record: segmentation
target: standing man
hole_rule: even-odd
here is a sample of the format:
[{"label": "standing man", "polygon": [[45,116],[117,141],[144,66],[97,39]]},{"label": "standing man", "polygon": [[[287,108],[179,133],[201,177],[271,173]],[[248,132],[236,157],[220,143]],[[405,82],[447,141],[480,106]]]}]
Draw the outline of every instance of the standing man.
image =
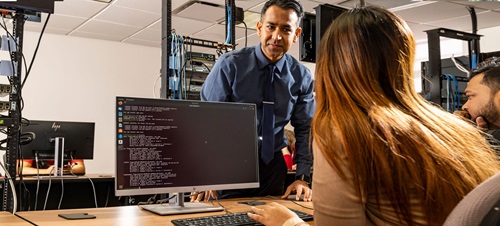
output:
[{"label": "standing man", "polygon": [[477,123],[478,128],[493,135],[497,140],[500,140],[500,91],[500,58],[496,57],[492,57],[485,60],[478,65],[470,74],[470,79],[465,92],[468,99],[461,109],[469,113],[470,119]]},{"label": "standing man", "polygon": [[[260,160],[259,165],[260,187],[256,189],[217,191],[220,198],[277,195],[282,195],[283,199],[293,191],[297,192],[297,199],[303,192],[305,201],[312,201],[312,191],[309,186],[312,161],[309,146],[309,139],[310,123],[314,113],[315,105],[313,94],[313,77],[308,69],[287,53],[292,44],[297,41],[302,31],[299,26],[299,22],[303,15],[303,8],[297,0],[268,0],[261,11],[261,19],[257,24],[257,32],[261,41],[257,46],[245,48],[222,55],[215,64],[202,87],[201,99],[205,101],[217,101],[255,103],[257,107],[257,118],[259,138],[259,150]],[[296,179],[284,193],[284,185],[287,173],[287,168],[281,151],[287,144],[284,134],[284,127],[289,121],[294,128],[296,137],[297,162]]]}]

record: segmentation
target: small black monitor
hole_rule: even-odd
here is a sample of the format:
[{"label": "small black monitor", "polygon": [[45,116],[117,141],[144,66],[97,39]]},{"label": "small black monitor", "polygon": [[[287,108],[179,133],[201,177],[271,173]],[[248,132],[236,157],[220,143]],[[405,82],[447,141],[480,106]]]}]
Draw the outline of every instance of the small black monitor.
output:
[{"label": "small black monitor", "polygon": [[39,159],[54,160],[55,140],[56,137],[64,138],[64,159],[93,159],[94,145],[94,137],[95,123],[91,122],[52,121],[30,120],[28,125],[23,125],[21,133],[21,147],[23,159],[35,159],[35,153],[37,154]]},{"label": "small black monitor", "polygon": [[61,0],[17,0],[13,1],[0,1],[0,8],[4,9],[17,10],[27,12],[25,11],[33,12],[37,12],[54,13],[54,2],[57,1],[63,1]]},{"label": "small black monitor", "polygon": [[300,50],[299,48],[300,56],[300,60],[308,62],[315,62],[317,50],[319,46],[321,38],[326,31],[329,26],[339,15],[348,10],[349,9],[338,6],[327,4],[320,4],[315,9],[316,15],[307,13],[305,15],[301,22],[301,26],[303,30],[302,34],[299,38]]},{"label": "small black monitor", "polygon": [[299,38],[299,42],[300,48],[299,46],[300,60],[302,61],[311,62],[315,62],[316,46],[316,16],[311,13],[305,13],[305,14],[301,21],[300,26],[302,30],[301,36]]},{"label": "small black monitor", "polygon": [[259,186],[259,177],[258,168],[259,162],[255,104],[219,102],[209,102],[189,100],[155,99],[128,97],[116,97],[116,196],[173,193],[178,193],[177,205],[168,205],[140,206],[145,209],[162,215],[211,211],[219,211],[223,209],[203,203],[183,203],[183,192],[190,192],[231,189],[255,188]]}]

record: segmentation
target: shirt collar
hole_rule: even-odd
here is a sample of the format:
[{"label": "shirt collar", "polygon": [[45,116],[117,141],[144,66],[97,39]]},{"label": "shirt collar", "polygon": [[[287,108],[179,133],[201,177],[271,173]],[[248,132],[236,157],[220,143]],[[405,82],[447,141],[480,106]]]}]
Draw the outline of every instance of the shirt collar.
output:
[{"label": "shirt collar", "polygon": [[[261,47],[261,43],[259,43],[259,44],[255,46],[255,51],[258,62],[258,68],[261,69],[265,68],[266,67],[271,63],[265,56],[262,52]],[[286,58],[285,54],[281,59],[274,63],[275,64],[277,69],[281,72],[283,67],[285,64]]]}]

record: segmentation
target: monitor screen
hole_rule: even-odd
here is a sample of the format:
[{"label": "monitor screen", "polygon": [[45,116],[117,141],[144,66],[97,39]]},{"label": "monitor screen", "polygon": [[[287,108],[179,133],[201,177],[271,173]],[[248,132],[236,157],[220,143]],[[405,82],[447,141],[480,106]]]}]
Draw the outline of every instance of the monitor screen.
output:
[{"label": "monitor screen", "polygon": [[64,137],[64,150],[65,159],[93,159],[94,143],[94,137],[95,123],[91,122],[52,121],[30,120],[29,125],[22,125],[21,140],[22,155],[23,159],[34,159],[36,151],[39,159],[54,160],[54,155],[55,143],[54,138],[59,137]]},{"label": "monitor screen", "polygon": [[256,122],[256,109],[255,104],[218,102],[206,102],[191,100],[152,99],[129,97],[116,97],[116,104],[116,192],[116,196],[151,194],[176,193],[199,191],[248,188],[255,188],[259,186],[258,161],[258,146]]}]

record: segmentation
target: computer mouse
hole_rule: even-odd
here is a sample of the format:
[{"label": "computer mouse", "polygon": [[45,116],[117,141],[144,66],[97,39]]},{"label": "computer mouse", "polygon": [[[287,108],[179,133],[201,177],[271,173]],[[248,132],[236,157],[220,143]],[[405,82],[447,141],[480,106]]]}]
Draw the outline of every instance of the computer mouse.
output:
[{"label": "computer mouse", "polygon": [[[290,195],[286,198],[289,200],[296,200],[296,194],[291,194],[293,195]],[[302,201],[304,200],[304,194],[301,194],[299,200]]]}]

